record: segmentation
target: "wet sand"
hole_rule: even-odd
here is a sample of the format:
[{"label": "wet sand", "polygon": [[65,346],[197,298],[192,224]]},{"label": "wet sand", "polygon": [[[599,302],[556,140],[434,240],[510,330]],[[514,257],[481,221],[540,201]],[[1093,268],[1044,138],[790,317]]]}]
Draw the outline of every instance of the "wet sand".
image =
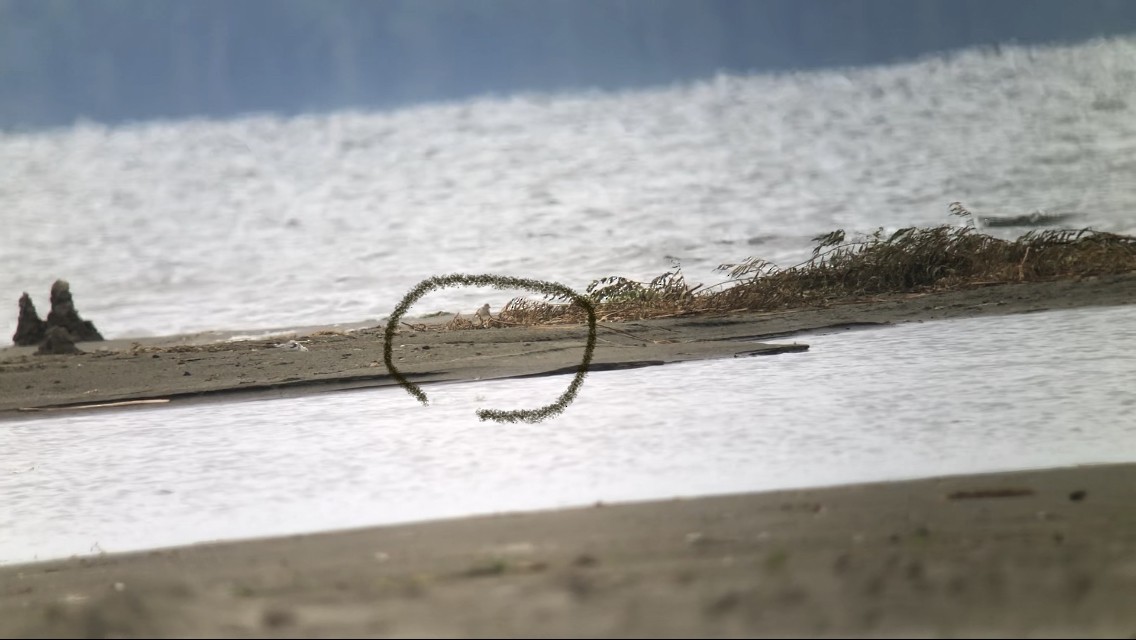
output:
[{"label": "wet sand", "polygon": [[[72,410],[76,406],[148,399],[173,402],[275,397],[396,384],[383,365],[383,325],[310,328],[266,339],[226,341],[222,333],[81,343],[82,355],[34,356],[35,347],[0,349],[0,419],[20,416],[21,410]],[[945,293],[895,295],[819,307],[770,312],[702,315],[633,322],[601,323],[592,370],[658,365],[685,360],[807,351],[807,334],[821,330],[840,331],[855,327],[1093,306],[1136,304],[1136,273],[1062,281],[980,287]],[[394,347],[395,364],[412,382],[420,383],[572,373],[579,366],[587,333],[584,326],[512,327],[440,332],[417,331],[404,325],[396,336]],[[297,339],[308,351],[277,349],[275,345]],[[432,321],[410,320],[412,324],[449,321],[446,316]]]},{"label": "wet sand", "polygon": [[[1051,636],[1132,637],[1136,626],[1136,468],[1136,464],[1057,469],[501,515],[109,555],[0,567],[0,637],[277,637],[412,636],[731,637],[745,636],[966,637]],[[273,349],[282,339],[217,344],[215,335],[82,344],[85,356],[33,356],[29,350],[7,349],[0,356],[1,416],[29,418],[18,409],[84,411],[66,405],[146,398],[186,402],[273,396],[392,384],[382,367],[382,327],[343,332],[299,331],[309,352]],[[1071,281],[984,287],[951,293],[888,297],[815,309],[678,318],[614,324],[601,332],[595,361],[613,367],[801,348],[810,332],[847,330],[870,323],[896,323],[1136,302],[1136,274]],[[417,331],[404,327],[396,342],[397,363],[418,382],[547,374],[578,365],[585,333],[579,327],[485,329],[462,332]]]}]

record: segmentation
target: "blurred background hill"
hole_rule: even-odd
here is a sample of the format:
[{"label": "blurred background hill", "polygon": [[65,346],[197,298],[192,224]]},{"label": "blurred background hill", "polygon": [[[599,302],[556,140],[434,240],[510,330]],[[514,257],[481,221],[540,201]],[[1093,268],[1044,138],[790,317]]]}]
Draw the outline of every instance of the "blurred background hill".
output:
[{"label": "blurred background hill", "polygon": [[973,45],[1059,43],[1136,31],[1136,2],[1117,0],[595,0],[385,0],[267,0],[168,2],[149,0],[0,0],[0,128],[12,130],[71,124],[79,118],[108,123],[157,118],[224,117],[250,112],[298,113],[347,108],[381,108],[491,94],[595,88],[608,90],[679,82],[724,72],[778,71],[885,63]]}]

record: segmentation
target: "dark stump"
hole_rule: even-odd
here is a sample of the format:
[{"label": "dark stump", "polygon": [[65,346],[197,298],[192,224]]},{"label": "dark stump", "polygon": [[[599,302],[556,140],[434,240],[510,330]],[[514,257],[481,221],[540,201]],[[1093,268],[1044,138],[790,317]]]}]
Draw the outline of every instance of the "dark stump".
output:
[{"label": "dark stump", "polygon": [[18,324],[13,337],[14,344],[18,346],[30,346],[38,343],[44,338],[47,326],[45,322],[39,317],[33,303],[28,294],[25,291],[19,300],[19,307]]},{"label": "dark stump", "polygon": [[47,327],[64,327],[70,334],[74,341],[100,341],[105,340],[91,322],[82,320],[75,308],[68,282],[64,280],[57,280],[51,287],[51,299],[52,309],[47,318]]}]

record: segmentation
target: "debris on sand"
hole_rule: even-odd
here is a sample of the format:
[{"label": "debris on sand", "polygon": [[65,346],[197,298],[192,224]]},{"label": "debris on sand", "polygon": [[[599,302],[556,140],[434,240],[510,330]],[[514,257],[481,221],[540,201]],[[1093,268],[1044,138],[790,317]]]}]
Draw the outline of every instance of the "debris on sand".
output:
[{"label": "debris on sand", "polygon": [[1029,214],[1010,216],[982,216],[978,218],[982,225],[988,227],[1031,227],[1052,225],[1083,217],[1083,214],[1073,213],[1048,213],[1040,211],[1036,211]]},{"label": "debris on sand", "polygon": [[295,340],[289,340],[288,342],[280,344],[276,344],[274,348],[296,351],[310,351],[307,347],[301,343]]}]

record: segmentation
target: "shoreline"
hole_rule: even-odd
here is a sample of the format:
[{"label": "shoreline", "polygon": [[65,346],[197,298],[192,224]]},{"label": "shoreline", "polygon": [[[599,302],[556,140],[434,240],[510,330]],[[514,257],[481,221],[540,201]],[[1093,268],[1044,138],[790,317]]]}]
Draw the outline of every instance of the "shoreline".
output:
[{"label": "shoreline", "polygon": [[[533,637],[755,637],[1050,636],[1111,637],[1130,635],[1136,627],[1136,527],[1136,466],[1136,462],[1013,471],[491,514],[0,565],[0,637]],[[308,351],[276,349],[279,339],[223,342],[191,336],[82,343],[83,356],[38,356],[13,348],[0,350],[0,421],[80,412],[68,402],[124,410],[107,403],[149,400],[167,404],[307,394],[395,384],[381,367],[383,326],[331,332],[312,327],[295,336]],[[597,369],[801,350],[806,335],[916,322],[1136,304],[1136,274],[901,295],[777,312],[710,314],[611,324],[599,333]],[[540,326],[441,332],[402,329],[394,352],[408,377],[419,383],[570,373],[578,364],[585,335],[580,326]]]},{"label": "shoreline", "polygon": [[418,636],[475,637],[689,637],[812,636],[816,637],[1043,636],[1113,637],[1129,635],[1136,624],[1136,530],[1136,464],[1111,464],[933,478],[479,516],[309,534],[203,544],[0,567],[0,635],[7,637],[395,637]]},{"label": "shoreline", "polygon": [[[191,335],[79,343],[82,355],[35,356],[33,347],[0,348],[0,420],[26,418],[47,411],[77,411],[75,407],[139,401],[170,402],[273,398],[397,384],[383,365],[383,326],[353,325],[345,329],[309,327],[290,336],[305,346],[305,351],[274,348],[288,339],[280,331],[275,338],[233,341],[221,337],[239,332],[205,332]],[[658,319],[600,324],[592,370],[653,366],[682,361],[807,351],[808,345],[795,339],[812,332],[1063,309],[1136,304],[1136,273],[975,287],[943,292],[891,295],[776,311],[701,314]],[[424,384],[574,373],[582,356],[586,329],[577,325],[533,326],[446,331],[400,328],[394,350],[396,364],[411,382]],[[434,326],[446,323],[448,317],[434,318]]]}]

